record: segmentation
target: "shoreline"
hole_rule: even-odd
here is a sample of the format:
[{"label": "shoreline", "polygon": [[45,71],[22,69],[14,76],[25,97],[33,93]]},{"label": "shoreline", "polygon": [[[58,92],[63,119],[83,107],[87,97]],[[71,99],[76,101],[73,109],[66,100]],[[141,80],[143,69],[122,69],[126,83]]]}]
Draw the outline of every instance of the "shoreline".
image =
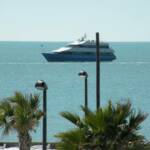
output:
[{"label": "shoreline", "polygon": [[[18,148],[19,150],[19,147],[18,142],[0,142],[0,149],[9,149],[14,148],[12,149],[16,148],[17,149]],[[47,142],[47,149],[54,150],[56,149],[56,143],[52,142]],[[31,148],[35,149],[39,149],[39,147],[42,147],[42,142],[32,142],[32,144]]]}]

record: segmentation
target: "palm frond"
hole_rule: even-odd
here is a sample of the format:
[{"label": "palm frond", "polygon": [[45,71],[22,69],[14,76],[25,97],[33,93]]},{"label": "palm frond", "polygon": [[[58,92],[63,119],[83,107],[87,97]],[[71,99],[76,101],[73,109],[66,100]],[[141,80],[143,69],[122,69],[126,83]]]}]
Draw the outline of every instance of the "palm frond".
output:
[{"label": "palm frond", "polygon": [[[134,143],[138,141],[139,145],[143,146],[144,136],[142,136],[137,132],[140,128],[140,124],[146,119],[147,115],[147,114],[141,112],[135,113],[134,109],[131,107],[131,103],[128,101],[124,103],[117,103],[117,105],[113,105],[110,100],[108,104],[106,107],[99,109],[96,111],[91,111],[90,109],[86,109],[83,107],[81,107],[83,112],[87,114],[86,116],[82,117],[79,116],[75,114],[69,112],[65,112],[61,113],[62,116],[71,122],[76,125],[77,129],[72,131],[64,132],[66,133],[59,134],[58,138],[60,139],[58,150],[60,149],[64,150],[71,149],[71,147],[73,147],[77,150],[77,149],[81,148],[81,150],[86,149],[88,145],[88,149],[96,149],[103,150],[107,149],[114,150],[121,150],[119,149],[126,150],[126,149],[130,150],[131,146],[129,143]],[[80,133],[84,134],[79,138],[77,138],[79,133]],[[80,139],[81,143],[78,142],[77,139]],[[135,148],[135,145],[134,147],[131,148]]]},{"label": "palm frond", "polygon": [[39,121],[43,114],[41,110],[39,108],[39,99],[38,95],[31,95],[33,94],[28,95],[26,94],[24,95],[20,92],[14,92],[16,93],[12,96],[5,99],[0,102],[0,126],[4,128],[4,133],[8,134],[9,129],[12,130],[16,130],[20,132],[26,132],[30,130],[33,130],[34,126],[38,124]]},{"label": "palm frond", "polygon": [[58,138],[63,139],[63,141],[62,142],[57,144],[57,148],[59,149],[66,150],[71,150],[69,149],[73,150],[77,150],[77,149],[81,150],[83,149],[83,145],[85,144],[84,134],[84,130],[76,128],[77,129],[71,130],[70,131],[65,133],[61,133],[55,136]]},{"label": "palm frond", "polygon": [[62,117],[63,117],[74,124],[75,125],[79,127],[80,128],[82,128],[84,125],[82,121],[78,115],[76,114],[71,113],[66,111],[67,112],[62,112],[60,113]]},{"label": "palm frond", "polygon": [[132,112],[129,118],[129,126],[130,130],[134,129],[135,130],[139,130],[140,128],[140,124],[147,118],[148,114],[142,113],[140,110],[137,114],[134,112]]},{"label": "palm frond", "polygon": [[29,102],[30,106],[33,110],[37,110],[35,109],[39,108],[39,103],[40,103],[39,99],[39,95],[35,94],[35,95],[30,94],[29,98]]}]

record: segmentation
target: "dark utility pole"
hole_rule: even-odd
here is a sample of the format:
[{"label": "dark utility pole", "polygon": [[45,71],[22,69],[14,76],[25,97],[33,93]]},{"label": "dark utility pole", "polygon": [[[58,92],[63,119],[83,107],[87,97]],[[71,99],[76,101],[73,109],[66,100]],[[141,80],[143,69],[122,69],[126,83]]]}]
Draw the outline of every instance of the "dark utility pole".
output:
[{"label": "dark utility pole", "polygon": [[96,36],[96,105],[97,111],[100,107],[100,45],[99,38],[99,34],[97,31]]}]

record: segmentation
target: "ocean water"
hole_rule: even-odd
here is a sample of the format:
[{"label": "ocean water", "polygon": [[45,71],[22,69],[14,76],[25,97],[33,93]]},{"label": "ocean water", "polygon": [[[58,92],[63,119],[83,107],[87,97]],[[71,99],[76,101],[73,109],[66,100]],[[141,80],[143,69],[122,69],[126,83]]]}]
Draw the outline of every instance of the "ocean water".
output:
[{"label": "ocean water", "polygon": [[[78,72],[83,69],[87,71],[89,76],[88,79],[89,90],[88,88],[89,106],[92,110],[96,110],[96,90],[95,85],[96,81],[95,76],[96,67],[95,62],[89,63],[88,62],[82,63],[48,63],[41,54],[43,52],[49,51],[60,47],[66,45],[66,42],[0,42],[0,99],[10,96],[16,91],[20,91],[24,93],[39,93],[42,97],[42,93],[34,88],[35,82],[39,79],[44,80],[48,85],[47,110],[47,124],[48,128],[47,135],[48,141],[52,142],[58,140],[53,136],[59,132],[67,130],[73,127],[70,123],[60,116],[59,113],[63,111],[71,111],[76,113],[82,115],[80,106],[84,104],[84,81],[78,77]],[[126,99],[130,99],[133,105],[136,110],[141,110],[149,114],[150,114],[150,49],[150,43],[146,42],[136,43],[124,43],[116,42],[109,44],[115,51],[117,58],[114,62],[102,62],[100,67],[101,67],[101,106],[105,106],[110,99],[115,103],[119,101],[123,101]],[[143,124],[140,132],[145,135],[147,139],[150,139],[150,129],[150,115]],[[40,123],[35,132],[32,133],[33,141],[42,141],[42,123]],[[17,136],[14,132],[7,136],[0,136],[0,141],[17,141]],[[42,98],[41,100],[41,107],[42,105]]]}]

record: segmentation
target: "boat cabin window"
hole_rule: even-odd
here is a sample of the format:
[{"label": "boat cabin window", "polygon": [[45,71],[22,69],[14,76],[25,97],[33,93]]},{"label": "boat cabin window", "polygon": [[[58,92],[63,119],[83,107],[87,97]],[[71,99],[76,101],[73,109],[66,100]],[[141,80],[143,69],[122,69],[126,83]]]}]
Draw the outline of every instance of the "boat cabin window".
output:
[{"label": "boat cabin window", "polygon": [[70,51],[61,51],[63,52],[59,52],[59,54],[66,54],[71,55],[69,54],[73,55],[77,55],[75,54],[80,55],[93,55],[94,54],[95,56],[95,53],[91,52],[76,52],[72,51],[74,52]]},{"label": "boat cabin window", "polygon": [[[88,48],[96,48],[96,45],[94,44],[88,45],[90,44],[86,45],[69,45],[66,47],[75,47]],[[103,44],[99,46],[101,47],[99,48],[109,48],[109,45],[105,44],[104,46]]]}]

